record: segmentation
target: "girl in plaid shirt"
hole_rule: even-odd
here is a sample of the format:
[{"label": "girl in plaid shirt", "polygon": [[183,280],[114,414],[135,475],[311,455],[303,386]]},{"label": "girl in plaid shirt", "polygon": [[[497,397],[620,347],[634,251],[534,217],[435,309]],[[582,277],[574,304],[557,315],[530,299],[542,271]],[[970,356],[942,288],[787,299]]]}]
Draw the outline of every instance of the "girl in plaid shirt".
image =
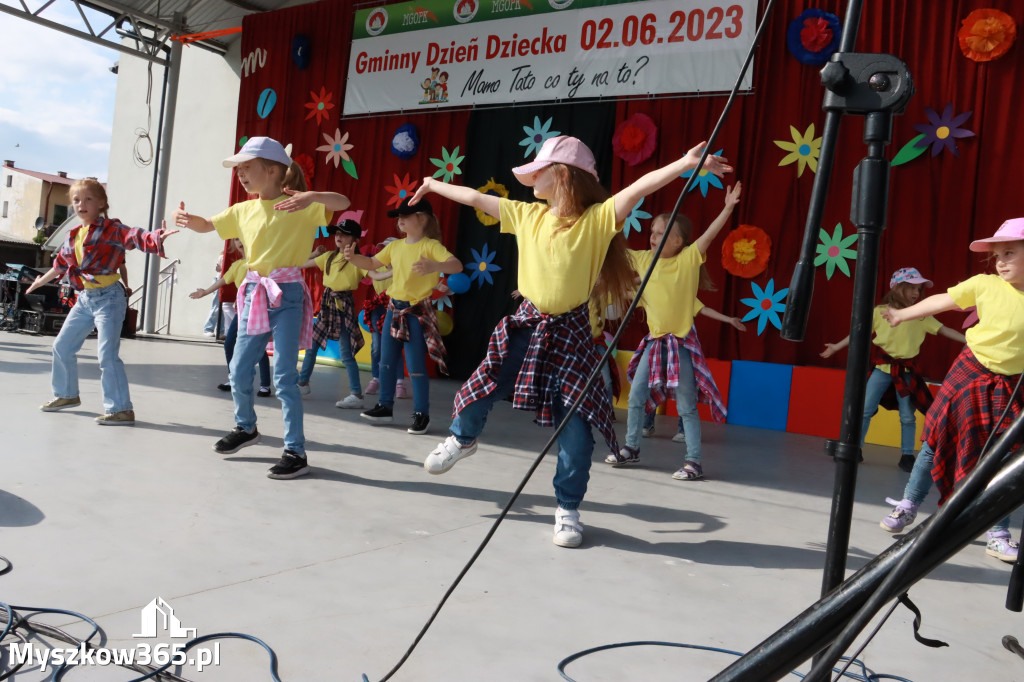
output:
[{"label": "girl in plaid shirt", "polygon": [[[1024,369],[1024,246],[1024,217],[1005,221],[993,237],[972,242],[969,249],[976,252],[989,252],[997,273],[977,275],[951,288],[945,293],[934,295],[904,309],[887,308],[882,314],[892,327],[942,312],[975,306],[980,320],[965,333],[967,345],[957,358],[926,416],[922,447],[917,456],[902,500],[886,499],[895,508],[879,525],[888,532],[900,532],[914,520],[934,480],[940,495],[940,505],[951,493],[955,485],[973,470],[982,448],[1004,410],[1008,413],[1000,425],[997,435],[1006,429],[1024,408],[1024,397],[1018,396],[1010,403],[1014,387]],[[1019,545],[1011,540],[1007,517],[988,532],[986,554],[1007,562],[1015,562]]]},{"label": "girl in plaid shirt", "polygon": [[53,345],[52,387],[55,398],[40,407],[46,413],[80,406],[77,366],[77,353],[94,326],[98,332],[97,353],[101,376],[101,387],[105,414],[95,419],[101,425],[134,426],[135,418],[124,365],[119,356],[120,335],[127,308],[127,295],[119,273],[124,264],[124,250],[135,248],[164,257],[163,241],[178,230],[167,230],[165,224],[159,231],[147,232],[139,228],[130,228],[107,216],[109,206],[104,186],[92,178],[74,182],[68,191],[73,207],[82,224],[71,230],[51,269],[36,279],[25,293],[30,293],[47,282],[66,274],[71,285],[79,294]]},{"label": "girl in plaid shirt", "polygon": [[[425,178],[410,202],[414,205],[431,191],[500,219],[501,231],[515,234],[519,250],[518,288],[525,300],[514,315],[502,319],[490,340],[486,358],[456,396],[451,435],[431,452],[423,464],[430,474],[446,473],[458,460],[474,454],[488,414],[494,403],[512,394],[514,408],[535,411],[540,426],[561,421],[601,358],[592,339],[587,304],[599,274],[612,301],[620,310],[631,295],[635,273],[627,258],[621,225],[638,201],[696,166],[704,145],[697,145],[678,161],[647,174],[613,196],[599,183],[593,152],[577,138],[562,136],[547,139],[533,162],[511,169],[519,181],[532,189],[538,204],[514,201]],[[587,393],[561,435],[554,484],[557,503],[553,540],[560,547],[578,547],[583,541],[578,509],[586,491],[594,443],[589,427],[596,426],[613,452],[618,452],[608,391],[598,390]],[[723,158],[709,155],[705,168],[718,175],[732,170]]]}]

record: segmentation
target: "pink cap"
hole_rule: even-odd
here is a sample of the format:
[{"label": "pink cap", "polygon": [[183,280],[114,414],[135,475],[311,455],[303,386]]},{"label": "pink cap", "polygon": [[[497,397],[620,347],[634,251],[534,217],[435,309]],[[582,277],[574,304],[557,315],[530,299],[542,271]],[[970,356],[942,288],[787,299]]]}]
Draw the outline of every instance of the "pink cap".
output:
[{"label": "pink cap", "polygon": [[890,289],[894,288],[898,283],[924,284],[929,288],[933,286],[932,281],[924,278],[916,268],[910,267],[898,269],[892,276],[890,280]]},{"label": "pink cap", "polygon": [[987,239],[977,240],[973,241],[970,245],[970,250],[977,252],[986,252],[990,250],[989,244],[1001,242],[1018,241],[1024,241],[1024,218],[1018,218],[1005,221],[999,228],[993,237]]},{"label": "pink cap", "polygon": [[532,174],[545,168],[554,163],[560,163],[576,167],[588,172],[597,178],[596,163],[592,152],[584,143],[575,137],[565,136],[557,136],[548,139],[544,142],[534,161],[512,169],[518,180],[526,186],[532,186]]}]

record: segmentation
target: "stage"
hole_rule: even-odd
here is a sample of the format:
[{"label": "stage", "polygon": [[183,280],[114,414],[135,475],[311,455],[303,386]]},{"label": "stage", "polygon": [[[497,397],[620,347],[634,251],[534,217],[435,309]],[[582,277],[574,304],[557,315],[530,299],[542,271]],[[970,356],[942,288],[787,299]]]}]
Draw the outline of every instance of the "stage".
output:
[{"label": "stage", "polygon": [[[281,418],[277,399],[256,399],[263,442],[234,455],[217,456],[210,446],[232,426],[230,396],[214,388],[225,376],[222,347],[214,343],[140,339],[121,342],[138,422],[134,428],[101,428],[92,421],[101,410],[94,338],[79,354],[83,405],[61,413],[42,413],[37,406],[49,397],[50,338],[0,332],[3,483],[0,487],[1,553],[14,563],[13,572],[0,578],[0,602],[71,609],[96,617],[113,647],[134,647],[142,608],[159,595],[198,636],[230,630],[260,637],[279,654],[282,681],[379,679],[397,662],[550,434],[502,402],[495,408],[477,453],[441,477],[425,474],[421,461],[446,430],[456,383],[432,381],[432,431],[424,437],[405,434],[412,401],[397,401],[397,426],[375,427],[336,407],[344,370],[318,366],[304,407],[311,476],[289,481],[270,481],[264,473],[280,454]],[[833,475],[820,438],[731,425],[704,424],[705,482],[672,481],[681,458],[670,418],[658,417],[658,436],[644,441],[638,468],[611,469],[599,445],[582,514],[585,546],[571,551],[551,544],[553,460],[544,461],[510,515],[395,680],[558,680],[558,661],[582,649],[620,641],[663,640],[746,651],[818,598]],[[1002,609],[1010,566],[985,556],[980,538],[910,592],[925,616],[921,634],[950,642],[949,649],[927,649],[913,642],[910,613],[899,608],[863,656],[873,670],[922,682],[964,679],[1024,679],[1024,662],[1001,647],[1004,634],[1024,639],[1024,618]],[[678,649],[635,648],[597,654],[568,667],[576,680],[706,680],[733,660],[729,656]],[[908,475],[895,468],[898,450],[868,445],[860,475],[851,541],[851,568],[859,567],[893,540],[877,524],[888,510],[883,498],[899,495]],[[195,680],[270,680],[265,653],[254,643],[223,641],[219,666],[181,674]],[[114,679],[111,672],[79,670],[76,679]],[[85,630],[62,617],[45,619],[82,635]],[[1020,512],[1013,516],[1013,536],[1019,536]],[[617,431],[623,435],[625,413],[619,409]],[[922,510],[935,511],[934,492]],[[13,678],[39,679],[36,671]]]}]

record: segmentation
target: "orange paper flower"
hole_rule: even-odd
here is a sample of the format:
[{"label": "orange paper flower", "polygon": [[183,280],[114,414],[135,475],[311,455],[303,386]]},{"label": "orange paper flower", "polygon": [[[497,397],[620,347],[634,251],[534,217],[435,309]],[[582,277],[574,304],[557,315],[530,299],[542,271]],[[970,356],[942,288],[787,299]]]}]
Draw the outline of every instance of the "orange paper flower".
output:
[{"label": "orange paper flower", "polygon": [[771,252],[771,239],[763,230],[754,226],[741,224],[738,228],[727,235],[722,247],[722,260],[724,268],[733,275],[746,278],[752,278],[765,271]]},{"label": "orange paper flower", "polygon": [[993,9],[978,9],[970,13],[962,22],[962,27],[958,32],[959,45],[965,56],[977,62],[985,62],[997,59],[1005,54],[1014,42],[1016,35],[1016,26],[1014,20],[1006,13]]}]

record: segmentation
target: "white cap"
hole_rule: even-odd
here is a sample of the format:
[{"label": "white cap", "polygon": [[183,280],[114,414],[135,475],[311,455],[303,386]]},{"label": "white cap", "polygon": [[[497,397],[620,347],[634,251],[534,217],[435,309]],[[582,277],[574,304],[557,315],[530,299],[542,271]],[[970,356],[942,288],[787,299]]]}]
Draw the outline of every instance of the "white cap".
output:
[{"label": "white cap", "polygon": [[253,137],[248,140],[239,152],[223,161],[223,167],[233,167],[243,162],[259,158],[279,163],[289,168],[292,162],[284,147],[277,141],[268,137]]}]

